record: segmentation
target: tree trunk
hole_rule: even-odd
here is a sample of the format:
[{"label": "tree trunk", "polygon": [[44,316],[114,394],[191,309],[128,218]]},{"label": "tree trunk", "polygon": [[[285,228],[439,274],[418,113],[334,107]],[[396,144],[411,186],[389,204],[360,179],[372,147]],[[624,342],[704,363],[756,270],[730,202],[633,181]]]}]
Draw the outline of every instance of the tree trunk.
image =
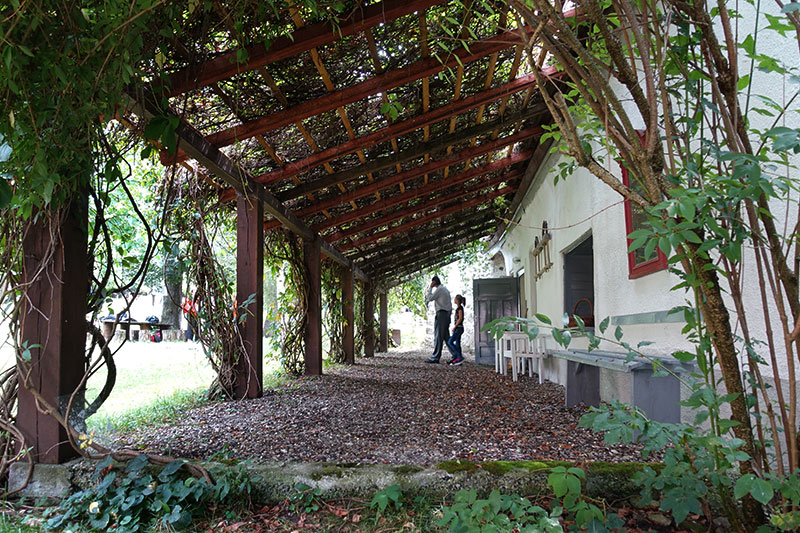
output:
[{"label": "tree trunk", "polygon": [[[702,313],[715,350],[717,354],[719,366],[722,372],[726,394],[739,394],[730,403],[732,413],[731,419],[740,423],[732,428],[735,436],[745,442],[741,449],[751,457],[755,457],[755,450],[749,413],[745,399],[746,393],[744,389],[739,364],[739,360],[730,323],[730,315],[723,299],[719,278],[714,270],[705,268],[709,265],[709,261],[699,257],[696,253],[697,245],[688,245],[692,262],[702,281],[701,286],[703,300],[700,304]],[[745,531],[754,531],[765,522],[764,508],[749,494],[742,499],[742,515]],[[740,462],[740,474],[755,473],[751,460]]]},{"label": "tree trunk", "polygon": [[181,304],[183,299],[182,288],[182,270],[180,262],[178,259],[179,253],[179,246],[177,242],[172,245],[169,253],[165,256],[164,275],[164,282],[166,290],[166,295],[162,303],[161,322],[172,325],[174,329],[180,329],[181,311]]}]

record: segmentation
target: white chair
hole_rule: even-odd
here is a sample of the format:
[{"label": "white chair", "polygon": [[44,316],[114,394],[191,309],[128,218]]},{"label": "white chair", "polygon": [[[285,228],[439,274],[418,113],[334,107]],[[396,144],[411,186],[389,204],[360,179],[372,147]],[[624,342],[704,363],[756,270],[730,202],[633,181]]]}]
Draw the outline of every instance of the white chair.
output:
[{"label": "white chair", "polygon": [[501,373],[501,366],[503,359],[503,353],[504,343],[501,337],[500,338],[495,339],[495,373]]},{"label": "white chair", "polygon": [[512,362],[512,376],[516,376],[516,361],[514,357],[515,347],[518,342],[523,342],[528,339],[527,334],[519,331],[506,331],[500,340],[501,348],[499,352],[496,349],[496,361],[499,365],[499,370],[502,375],[507,375],[508,363]]},{"label": "white chair", "polygon": [[531,355],[538,361],[537,366],[538,375],[540,384],[543,384],[543,368],[542,368],[544,359],[548,358],[549,356],[546,349],[546,341],[544,336],[537,336],[534,340],[530,342],[530,347]]},{"label": "white chair", "polygon": [[533,378],[533,363],[534,357],[530,347],[530,340],[527,333],[519,336],[515,336],[512,340],[512,378],[514,382],[518,381],[520,370],[524,374],[527,370],[529,377]]}]

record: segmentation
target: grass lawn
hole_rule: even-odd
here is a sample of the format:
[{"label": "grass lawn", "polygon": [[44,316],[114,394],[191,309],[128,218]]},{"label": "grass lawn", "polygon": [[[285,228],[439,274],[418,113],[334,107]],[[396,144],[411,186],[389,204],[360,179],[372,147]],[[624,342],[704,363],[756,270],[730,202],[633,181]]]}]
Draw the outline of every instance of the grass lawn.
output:
[{"label": "grass lawn", "polygon": [[[173,417],[185,408],[203,401],[205,393],[214,378],[214,373],[199,344],[178,341],[157,343],[145,342],[127,342],[116,355],[117,379],[111,395],[96,414],[88,420],[89,428],[100,432],[115,431],[124,431],[142,423],[157,422]],[[93,399],[105,381],[106,373],[104,369],[90,379],[88,397]]]}]

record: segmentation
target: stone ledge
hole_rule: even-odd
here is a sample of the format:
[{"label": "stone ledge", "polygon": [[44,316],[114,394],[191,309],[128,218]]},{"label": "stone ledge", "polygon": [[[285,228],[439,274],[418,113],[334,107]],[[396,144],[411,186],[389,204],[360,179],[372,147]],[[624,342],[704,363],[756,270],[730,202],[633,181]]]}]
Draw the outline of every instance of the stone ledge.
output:
[{"label": "stone ledge", "polygon": [[[484,495],[495,489],[507,494],[516,493],[521,495],[548,494],[547,477],[551,467],[575,465],[566,462],[510,461],[472,462],[468,461],[450,461],[426,468],[415,465],[367,465],[336,463],[290,463],[286,462],[259,464],[243,463],[253,482],[253,500],[265,504],[280,502],[295,492],[295,485],[299,483],[321,489],[323,498],[332,499],[347,497],[371,498],[376,492],[392,485],[399,485],[407,497],[425,496],[435,499],[449,498],[462,489],[475,489]],[[85,489],[93,485],[94,461],[79,460],[63,465],[36,465],[33,482],[24,490],[24,496],[63,498],[72,491]],[[587,476],[584,491],[587,496],[612,500],[625,500],[638,496],[639,490],[631,480],[633,474],[644,467],[644,463],[586,463]],[[19,485],[25,478],[27,465],[13,465],[11,478]],[[216,470],[229,468],[231,464],[206,462],[205,466]]]}]

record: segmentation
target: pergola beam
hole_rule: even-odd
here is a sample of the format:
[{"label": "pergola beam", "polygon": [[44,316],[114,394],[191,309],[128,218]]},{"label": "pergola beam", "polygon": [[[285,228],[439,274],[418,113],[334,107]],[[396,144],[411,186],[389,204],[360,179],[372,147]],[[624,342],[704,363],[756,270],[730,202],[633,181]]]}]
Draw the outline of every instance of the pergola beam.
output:
[{"label": "pergola beam", "polygon": [[320,231],[356,220],[401,203],[444,190],[466,182],[477,177],[506,168],[516,163],[526,160],[532,152],[519,152],[513,156],[504,158],[490,164],[475,168],[452,176],[448,180],[443,179],[414,189],[408,189],[403,193],[372,203],[360,208],[332,218],[311,226],[316,231]]},{"label": "pergola beam", "polygon": [[463,239],[467,239],[466,243],[478,238],[477,234],[491,227],[492,217],[487,217],[487,222],[474,226],[465,227],[447,234],[444,238],[447,240],[433,239],[423,242],[413,247],[405,249],[399,249],[395,252],[369,265],[369,272],[374,273],[384,271],[388,268],[396,268],[415,261],[419,257],[441,249],[443,242],[446,242],[449,248],[451,242],[459,241]]},{"label": "pergola beam", "polygon": [[440,227],[437,231],[433,231],[428,228],[409,233],[402,237],[392,240],[387,243],[369,248],[350,257],[354,260],[363,261],[365,271],[373,270],[372,265],[375,259],[401,252],[410,246],[415,247],[426,241],[448,236],[451,232],[458,231],[491,222],[495,222],[494,216],[487,217],[485,213],[480,212],[467,215],[461,218],[456,226],[448,227]]},{"label": "pergola beam", "polygon": [[298,29],[290,35],[276,38],[267,49],[262,42],[246,48],[247,62],[239,63],[237,59],[240,53],[240,48],[225,52],[208,61],[179,70],[169,76],[169,95],[174,96],[226,79],[241,73],[250,71],[278,61],[295,57],[313,48],[325,45],[364,30],[440,3],[443,0],[387,0],[366,7],[341,22],[335,27],[327,22],[316,24]]},{"label": "pergola beam", "polygon": [[[278,198],[284,202],[323,189],[340,184],[371,172],[375,172],[407,161],[421,157],[425,154],[434,152],[490,131],[505,124],[511,124],[543,114],[541,110],[535,109],[529,109],[519,114],[485,123],[453,133],[439,137],[431,141],[420,143],[405,151],[391,154],[351,168],[324,177],[295,187],[279,194]],[[503,138],[508,140],[511,136]]]},{"label": "pergola beam", "polygon": [[521,40],[521,33],[517,30],[504,32],[472,44],[468,50],[460,49],[446,56],[444,60],[437,58],[428,58],[415,62],[408,66],[379,74],[365,81],[326,94],[313,100],[307,101],[290,108],[270,114],[218,132],[208,137],[209,142],[220,147],[244,140],[259,134],[263,134],[307,118],[327,112],[378,93],[411,83],[425,76],[430,76],[457,65],[469,63],[491,54],[519,44]]},{"label": "pergola beam", "polygon": [[[403,136],[446,119],[499,99],[505,99],[517,92],[535,86],[536,80],[534,75],[530,74],[494,88],[489,89],[401,122],[397,122],[375,132],[313,154],[303,159],[286,164],[282,168],[256,176],[255,180],[266,185],[282,181],[365,147],[381,144],[395,137]],[[560,75],[553,67],[542,71],[542,76],[552,77]],[[230,201],[235,195],[231,192],[223,191],[219,199],[224,202]],[[548,112],[543,109],[543,115]]]},{"label": "pergola beam", "polygon": [[368,220],[361,224],[356,225],[345,230],[341,230],[325,237],[328,242],[334,242],[345,239],[388,224],[412,215],[422,213],[458,199],[466,197],[503,183],[511,181],[519,177],[521,173],[512,172],[481,181],[474,185],[415,205],[410,209],[400,208],[388,215]]},{"label": "pergola beam", "polygon": [[394,268],[379,275],[378,277],[383,280],[388,280],[393,278],[397,279],[401,279],[405,277],[424,270],[430,270],[452,263],[454,256],[458,253],[458,249],[446,249],[437,254],[433,254],[428,257],[416,261],[416,262],[407,264],[402,267]]},{"label": "pergola beam", "polygon": [[411,228],[446,216],[481,204],[492,200],[495,198],[515,191],[515,187],[507,186],[488,194],[479,196],[469,201],[430,214],[408,222],[403,223],[397,226],[386,229],[341,246],[342,250],[348,250],[384,238],[401,231],[406,231]]},{"label": "pergola beam", "polygon": [[[255,184],[250,174],[236,165],[217,147],[211,143],[199,132],[183,120],[180,120],[176,132],[178,139],[178,147],[187,153],[200,164],[238,192],[253,196],[262,202],[265,212],[271,215],[293,232],[305,239],[311,240],[319,236],[293,213],[286,209],[280,201],[258,184]],[[163,114],[155,111],[145,96],[141,95],[139,99],[130,98],[130,106],[132,111],[143,119],[148,121],[155,116]],[[325,255],[345,266],[352,267],[359,277],[366,279],[365,274],[340,252],[331,246],[322,245],[322,249]]]},{"label": "pergola beam", "polygon": [[514,135],[492,141],[451,154],[448,158],[432,161],[419,167],[377,181],[355,189],[344,195],[335,196],[295,211],[295,216],[304,217],[347,203],[352,199],[357,199],[371,194],[382,189],[396,185],[401,182],[417,178],[446,166],[498,150],[504,146],[531,138],[544,132],[543,128],[538,126],[523,130]]},{"label": "pergola beam", "polygon": [[387,252],[378,260],[370,263],[365,267],[369,273],[375,274],[390,265],[393,267],[421,253],[426,253],[439,248],[445,243],[449,246],[452,241],[468,238],[487,230],[493,226],[495,222],[494,217],[484,217],[484,221],[479,224],[471,224],[466,226],[454,227],[436,234],[431,234],[429,238],[423,241],[419,241],[411,246],[399,246]]}]

